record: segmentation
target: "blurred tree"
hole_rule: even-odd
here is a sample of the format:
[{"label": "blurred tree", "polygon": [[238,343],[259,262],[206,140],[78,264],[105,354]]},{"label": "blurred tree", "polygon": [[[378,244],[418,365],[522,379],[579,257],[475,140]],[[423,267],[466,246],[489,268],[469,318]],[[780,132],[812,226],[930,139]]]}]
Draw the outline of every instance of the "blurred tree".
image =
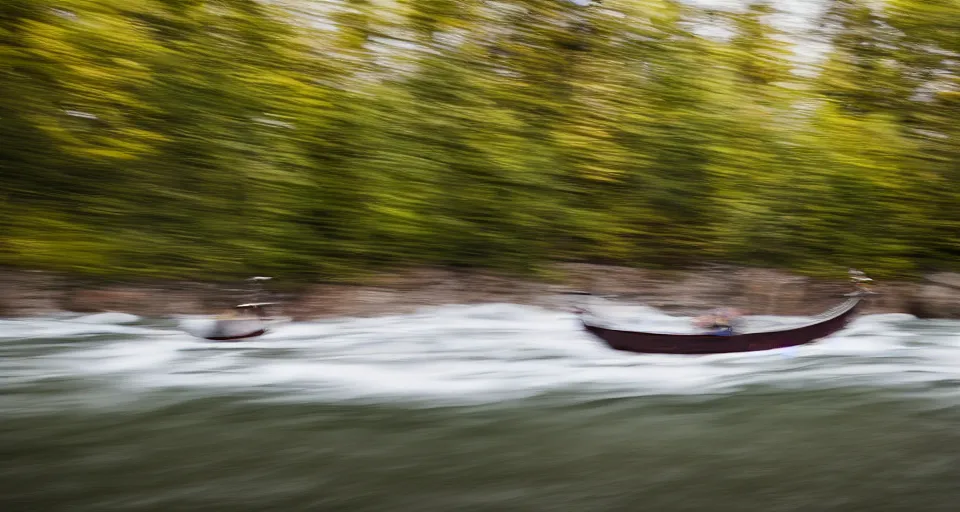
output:
[{"label": "blurred tree", "polygon": [[887,5],[888,23],[899,31],[896,59],[911,90],[910,116],[906,124],[907,133],[917,144],[910,156],[910,166],[916,169],[924,188],[916,193],[924,203],[926,215],[916,223],[916,235],[912,242],[918,250],[918,259],[927,267],[941,266],[943,261],[956,262],[960,253],[960,186],[960,125],[957,121],[960,117],[960,3],[952,0],[932,0],[928,1],[896,0]]},{"label": "blurred tree", "polygon": [[709,11],[671,0],[583,2],[547,0],[455,0],[309,2],[237,0],[11,0],[0,7],[0,264],[114,275],[229,278],[255,271],[305,279],[347,278],[384,266],[427,264],[535,272],[554,260],[574,260],[674,267],[709,260],[788,267],[816,273],[854,264],[892,275],[953,266],[960,255],[960,149],[958,141],[960,8],[955,0],[892,0],[883,6],[859,0],[829,0],[817,34],[829,47],[814,76],[798,75],[787,36],[774,27],[775,3],[757,2],[732,11]]}]

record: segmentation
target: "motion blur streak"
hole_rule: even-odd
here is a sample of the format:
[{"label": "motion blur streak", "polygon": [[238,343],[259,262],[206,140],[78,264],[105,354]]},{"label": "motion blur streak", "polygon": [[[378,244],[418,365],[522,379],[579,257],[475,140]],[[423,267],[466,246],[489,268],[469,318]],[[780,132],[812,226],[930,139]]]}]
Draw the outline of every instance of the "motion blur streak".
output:
[{"label": "motion blur streak", "polygon": [[282,278],[345,279],[390,265],[454,265],[536,274],[555,259],[672,266],[707,260],[781,267],[819,275],[856,265],[881,278],[956,267],[960,254],[960,153],[959,4],[954,0],[825,0],[798,11],[805,23],[781,23],[780,3],[538,0],[298,1],[12,0],[0,9],[0,264],[110,276],[228,278],[264,273]]},{"label": "motion blur streak", "polygon": [[[960,495],[957,485],[960,397],[959,322],[921,322],[903,314],[862,317],[840,335],[793,351],[704,357],[642,356],[612,352],[576,328],[573,317],[532,308],[492,305],[440,308],[409,316],[292,324],[255,342],[232,346],[208,343],[177,332],[170,324],[114,314],[1,322],[0,343],[2,485],[3,510],[347,510],[351,511],[542,510],[635,510],[641,504],[657,510],[792,511],[906,510],[953,511]],[[645,309],[633,309],[622,318],[668,328],[686,323]],[[755,320],[776,326],[797,319],[770,317]]]}]

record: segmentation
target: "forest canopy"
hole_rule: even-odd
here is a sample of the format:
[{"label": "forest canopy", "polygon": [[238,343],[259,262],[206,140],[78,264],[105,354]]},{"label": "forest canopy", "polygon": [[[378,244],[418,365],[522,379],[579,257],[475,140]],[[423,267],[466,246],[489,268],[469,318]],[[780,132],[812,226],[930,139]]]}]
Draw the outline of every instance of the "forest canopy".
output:
[{"label": "forest canopy", "polygon": [[777,24],[778,2],[743,4],[720,10],[667,0],[607,0],[589,3],[560,0],[343,0],[337,1],[171,0],[8,0],[0,4],[0,265],[94,274],[211,279],[259,273],[309,280],[337,279],[400,265],[456,266],[534,273],[555,261],[580,261],[671,268],[707,261],[778,267],[816,274],[857,265],[877,275],[903,275],[958,266],[960,244],[960,0],[826,0],[810,27],[791,31]]}]

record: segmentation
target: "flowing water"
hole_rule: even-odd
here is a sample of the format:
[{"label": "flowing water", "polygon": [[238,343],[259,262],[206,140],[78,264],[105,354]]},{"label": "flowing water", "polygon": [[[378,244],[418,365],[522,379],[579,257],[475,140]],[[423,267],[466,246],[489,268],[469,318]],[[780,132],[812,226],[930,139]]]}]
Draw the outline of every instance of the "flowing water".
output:
[{"label": "flowing water", "polygon": [[[430,511],[956,511],[960,498],[960,322],[918,320],[902,314],[859,317],[847,330],[815,345],[775,352],[697,357],[624,354],[611,351],[580,330],[570,314],[509,305],[436,308],[416,315],[289,324],[255,341],[222,345],[192,338],[177,328],[196,320],[149,320],[116,313],[0,321],[0,511]],[[616,322],[682,330],[687,322],[641,307],[613,312]],[[754,324],[789,324],[798,318],[756,318]]]}]

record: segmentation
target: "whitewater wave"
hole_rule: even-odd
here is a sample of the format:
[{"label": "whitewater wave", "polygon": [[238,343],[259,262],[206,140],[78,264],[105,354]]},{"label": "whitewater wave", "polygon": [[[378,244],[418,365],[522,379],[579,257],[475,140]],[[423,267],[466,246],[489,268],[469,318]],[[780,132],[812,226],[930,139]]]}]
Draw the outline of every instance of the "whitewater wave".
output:
[{"label": "whitewater wave", "polygon": [[[259,338],[236,344],[214,343],[192,337],[176,328],[127,315],[113,313],[74,318],[0,321],[0,384],[14,386],[56,377],[79,382],[84,393],[102,393],[90,400],[102,405],[104,391],[130,399],[155,392],[186,391],[201,394],[244,393],[264,398],[301,401],[382,401],[405,400],[442,404],[495,402],[557,392],[596,396],[622,396],[732,393],[749,386],[806,387],[876,386],[934,388],[942,395],[944,383],[960,382],[960,322],[938,322],[935,329],[908,315],[876,315],[857,318],[847,329],[816,344],[771,352],[699,356],[639,355],[613,351],[583,331],[572,314],[507,304],[430,308],[411,315],[290,323]],[[681,332],[689,327],[691,319],[670,316],[651,308],[623,308],[604,312],[623,326]],[[805,318],[755,317],[750,321],[768,326],[796,324]]]}]

